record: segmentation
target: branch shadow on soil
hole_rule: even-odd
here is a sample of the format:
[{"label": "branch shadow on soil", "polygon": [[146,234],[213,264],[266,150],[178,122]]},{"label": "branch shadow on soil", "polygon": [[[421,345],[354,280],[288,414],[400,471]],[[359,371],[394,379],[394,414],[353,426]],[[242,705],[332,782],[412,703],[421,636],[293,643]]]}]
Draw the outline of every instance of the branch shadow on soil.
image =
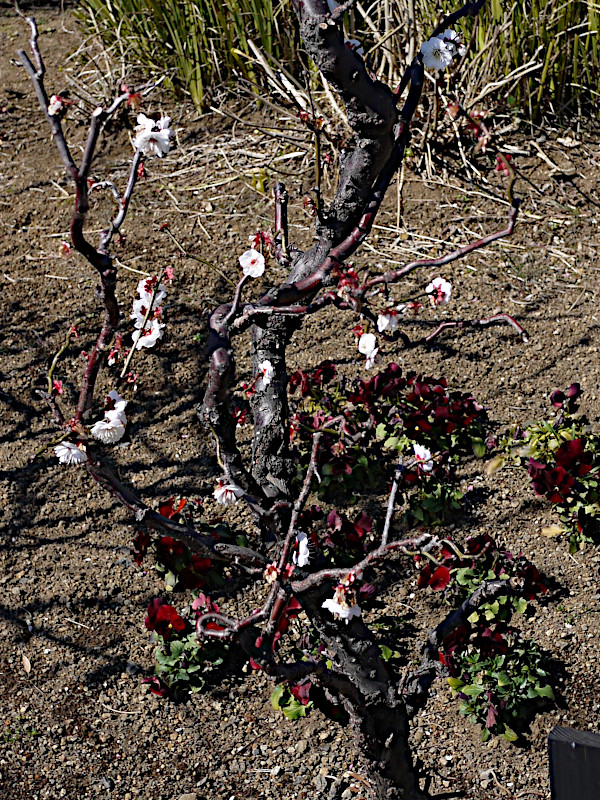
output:
[{"label": "branch shadow on soil", "polygon": [[[15,644],[24,644],[36,639],[47,645],[55,645],[71,652],[76,657],[85,656],[105,662],[87,672],[81,671],[78,675],[78,681],[92,688],[98,687],[109,677],[126,672],[131,675],[146,674],[154,674],[150,661],[145,669],[111,650],[120,647],[127,639],[126,633],[116,620],[112,625],[103,624],[92,627],[75,621],[71,618],[91,608],[98,617],[105,611],[117,611],[125,605],[121,598],[85,598],[82,602],[65,601],[61,598],[55,597],[50,600],[42,602],[38,601],[19,606],[0,604],[0,619],[4,620],[13,632],[13,640]],[[31,620],[44,614],[64,607],[65,615],[62,621],[55,620],[47,624],[54,626],[65,623],[72,624],[73,633],[59,634],[35,624]],[[140,616],[144,613],[153,592],[149,592],[146,599],[140,601]],[[55,671],[59,670],[63,660],[56,662]]]}]

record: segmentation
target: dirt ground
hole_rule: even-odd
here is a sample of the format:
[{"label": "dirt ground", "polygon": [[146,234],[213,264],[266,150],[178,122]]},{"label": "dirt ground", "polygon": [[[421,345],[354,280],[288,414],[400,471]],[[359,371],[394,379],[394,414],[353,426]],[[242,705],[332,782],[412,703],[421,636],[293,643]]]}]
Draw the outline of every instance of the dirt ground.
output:
[{"label": "dirt ground", "polygon": [[[180,706],[155,697],[141,681],[153,668],[153,648],[144,624],[146,605],[164,588],[155,570],[135,567],[131,557],[132,528],[125,512],[80,469],[60,467],[50,450],[33,459],[55,436],[54,424],[33,390],[44,386],[47,367],[76,320],[80,337],[66,352],[55,375],[63,381],[62,407],[74,408],[82,351],[92,346],[100,314],[94,273],[77,255],[61,255],[61,242],[67,240],[73,195],[25,74],[14,65],[15,51],[28,45],[23,23],[7,10],[0,18],[0,278],[3,294],[1,327],[0,638],[0,794],[4,800],[107,797],[122,800],[233,800],[237,798],[361,798],[364,788],[350,732],[313,710],[306,719],[289,723],[269,705],[270,685],[260,673],[234,678]],[[147,177],[138,185],[117,255],[123,266],[119,291],[126,322],[138,275],[172,265],[177,275],[165,305],[168,332],[158,347],[136,357],[137,388],[129,387],[128,434],[110,453],[121,474],[150,505],[174,495],[201,498],[210,510],[217,467],[209,437],[194,415],[204,387],[206,310],[231,294],[226,280],[203,264],[178,256],[177,248],[160,228],[164,222],[187,249],[229,274],[237,274],[237,259],[254,230],[272,225],[271,183],[279,169],[291,192],[291,235],[301,247],[310,241],[312,221],[302,208],[302,198],[311,185],[310,152],[296,122],[287,126],[290,140],[278,141],[263,131],[278,114],[237,103],[238,123],[216,113],[169,107],[178,144],[165,159],[147,161]],[[600,411],[599,236],[600,147],[590,125],[534,128],[524,125],[503,135],[521,177],[522,213],[513,236],[443,270],[456,287],[452,302],[440,313],[444,319],[480,318],[501,310],[514,315],[531,335],[524,345],[509,327],[476,332],[448,331],[429,347],[404,353],[400,345],[384,345],[384,358],[431,375],[445,375],[452,387],[473,392],[500,429],[547,414],[549,392],[579,380],[584,390],[582,408],[596,424]],[[570,556],[566,542],[541,537],[541,527],[555,521],[550,506],[534,497],[525,473],[505,470],[488,477],[478,462],[470,477],[486,500],[472,512],[470,533],[488,532],[514,552],[523,551],[556,586],[521,626],[554,656],[564,677],[558,707],[535,718],[521,746],[494,739],[482,745],[479,729],[459,716],[448,687],[441,684],[414,725],[413,740],[435,796],[477,799],[550,797],[546,738],[556,724],[598,732],[599,591],[600,555],[594,547]],[[458,157],[448,155],[448,166],[428,179],[407,168],[401,215],[393,186],[374,232],[355,264],[386,268],[416,257],[437,254],[504,226],[507,208],[492,158],[475,159],[482,176],[469,181]],[[313,366],[330,356],[354,371],[362,369],[350,329],[356,320],[330,313],[312,317],[294,342],[289,368]],[[75,88],[70,80],[99,87],[76,59],[66,60],[83,38],[73,18],[49,9],[37,12],[50,92]],[[102,138],[93,175],[124,184],[132,152],[123,124],[114,124]],[[381,607],[391,615],[410,605],[417,628],[424,630],[443,610],[411,585],[389,592]],[[112,210],[111,197],[96,195],[87,230],[99,232]],[[84,117],[75,105],[65,128],[76,155],[85,135]],[[422,289],[430,275],[413,273],[405,295]],[[247,359],[239,358],[239,380],[248,380]]]}]

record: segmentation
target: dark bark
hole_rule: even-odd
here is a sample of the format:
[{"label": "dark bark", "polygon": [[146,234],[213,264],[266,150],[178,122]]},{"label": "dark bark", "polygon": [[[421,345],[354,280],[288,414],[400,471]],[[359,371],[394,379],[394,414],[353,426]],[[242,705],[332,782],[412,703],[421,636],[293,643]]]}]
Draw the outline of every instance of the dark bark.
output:
[{"label": "dark bark", "polygon": [[[296,257],[287,280],[288,286],[306,278],[327,260],[332,250],[350,234],[363,213],[375,181],[389,159],[394,147],[394,126],[398,118],[393,93],[387,86],[369,77],[362,59],[345,46],[340,25],[330,18],[326,0],[293,1],[299,19],[301,35],[307,50],[324,77],[338,90],[345,103],[350,124],[355,132],[355,138],[350,148],[342,154],[340,182],[331,205],[322,212],[316,233],[319,241],[310,250]],[[254,325],[252,332],[252,363],[255,374],[260,363],[268,359],[275,369],[275,379],[267,389],[252,399],[255,428],[252,475],[267,497],[288,496],[293,469],[289,458],[286,390],[287,376],[285,352],[291,337],[301,324],[300,320],[274,316],[264,326]],[[314,296],[320,285],[307,295],[308,302]]]},{"label": "dark bark", "polygon": [[409,746],[409,715],[403,699],[396,690],[397,681],[381,658],[378,646],[371,632],[360,618],[354,618],[346,624],[334,621],[329,612],[323,612],[321,604],[329,592],[321,587],[298,596],[325,646],[328,656],[333,663],[333,670],[326,670],[315,676],[315,681],[341,702],[349,714],[358,753],[370,784],[370,795],[378,800],[396,798],[406,800],[426,800],[427,794],[420,790],[418,776]]}]

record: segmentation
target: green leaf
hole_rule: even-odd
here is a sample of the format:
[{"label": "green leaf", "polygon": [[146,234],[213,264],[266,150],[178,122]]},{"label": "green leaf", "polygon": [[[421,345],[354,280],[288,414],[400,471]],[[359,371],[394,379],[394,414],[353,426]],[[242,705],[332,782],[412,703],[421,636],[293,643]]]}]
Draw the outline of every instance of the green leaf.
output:
[{"label": "green leaf", "polygon": [[157,664],[164,665],[169,664],[170,658],[161,648],[157,648],[155,652],[155,659]]},{"label": "green leaf", "polygon": [[279,710],[281,705],[281,701],[287,687],[283,684],[276,686],[270,697],[270,701],[272,706],[274,710]]},{"label": "green leaf", "polygon": [[501,735],[505,740],[509,742],[515,742],[518,738],[517,734],[509,727],[506,724],[504,727],[504,731]]},{"label": "green leaf", "polygon": [[171,655],[175,658],[180,657],[185,647],[185,643],[180,640],[172,640],[170,644]]},{"label": "green leaf", "polygon": [[457,571],[455,579],[459,585],[466,585],[475,577],[475,573],[472,569],[468,568],[462,568]]},{"label": "green leaf", "polygon": [[555,700],[555,696],[552,688],[549,684],[544,686],[536,686],[535,691],[538,696],[547,698],[551,700]]},{"label": "green leaf", "polygon": [[477,697],[485,691],[484,687],[480,685],[476,684],[471,684],[463,687],[460,691],[468,696]]},{"label": "green leaf", "polygon": [[489,740],[491,736],[491,732],[488,728],[484,728],[482,731],[481,738],[481,742],[485,742]]},{"label": "green leaf", "polygon": [[480,458],[484,457],[487,451],[485,443],[483,440],[484,439],[476,438],[472,440],[472,448],[474,453],[476,457]]},{"label": "green leaf", "polygon": [[385,645],[380,644],[379,647],[381,655],[384,661],[389,661],[393,654],[393,652],[390,648]]},{"label": "green leaf", "polygon": [[517,602],[515,606],[516,613],[519,614],[523,614],[526,610],[528,606],[528,602],[522,597],[520,597]]},{"label": "green leaf", "polygon": [[286,706],[282,708],[285,717],[290,720],[294,720],[306,716],[307,711],[311,704],[303,705],[295,699],[292,699]]},{"label": "green leaf", "polygon": [[479,615],[478,612],[474,612],[466,619],[472,624],[473,624],[477,623],[479,619]]},{"label": "green leaf", "polygon": [[376,428],[376,438],[377,440],[381,440],[385,438],[387,434],[387,428],[385,424],[383,423],[379,423]]},{"label": "green leaf", "polygon": [[453,690],[457,691],[460,690],[464,683],[461,679],[452,677],[448,677],[450,678],[447,678],[447,682]]},{"label": "green leaf", "polygon": [[400,439],[397,437],[392,436],[385,441],[384,446],[385,449],[390,449],[397,448],[399,443]]}]

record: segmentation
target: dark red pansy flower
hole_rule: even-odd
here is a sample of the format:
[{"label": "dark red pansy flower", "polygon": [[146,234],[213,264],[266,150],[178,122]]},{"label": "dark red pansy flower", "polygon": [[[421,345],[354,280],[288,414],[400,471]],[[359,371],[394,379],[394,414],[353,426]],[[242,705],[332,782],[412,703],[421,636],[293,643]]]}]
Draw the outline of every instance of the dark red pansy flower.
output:
[{"label": "dark red pansy flower", "polygon": [[545,495],[552,503],[562,503],[568,495],[570,495],[576,479],[561,466],[552,467],[541,463],[531,458],[529,461],[528,471],[532,479],[532,483],[535,491],[540,496]]},{"label": "dark red pansy flower", "polygon": [[309,695],[312,684],[311,680],[307,680],[307,681],[301,684],[296,684],[289,687],[291,695],[303,705],[307,705],[309,701]]},{"label": "dark red pansy flower", "polygon": [[152,693],[162,698],[165,698],[169,696],[169,689],[160,680],[157,676],[151,676],[153,677],[146,678],[142,680],[142,684],[148,684]]},{"label": "dark red pansy flower", "polygon": [[579,438],[564,443],[555,453],[555,457],[557,465],[566,469],[575,477],[582,477],[590,472],[592,468],[592,454],[585,452],[583,439]]},{"label": "dark red pansy flower", "polygon": [[169,536],[165,536],[160,538],[157,544],[157,556],[160,562],[165,565],[168,569],[175,571],[179,565],[176,563],[182,559],[186,552],[186,546],[181,542]]},{"label": "dark red pansy flower", "polygon": [[145,622],[147,628],[151,631],[155,632],[166,640],[169,639],[174,631],[180,632],[185,629],[185,622],[179,615],[174,607],[165,603],[161,598],[154,598],[148,606]]},{"label": "dark red pansy flower", "polygon": [[161,515],[171,519],[173,518],[182,511],[186,504],[186,499],[181,499],[176,509],[174,503],[176,498],[172,497],[166,501],[159,505],[159,512]]}]

